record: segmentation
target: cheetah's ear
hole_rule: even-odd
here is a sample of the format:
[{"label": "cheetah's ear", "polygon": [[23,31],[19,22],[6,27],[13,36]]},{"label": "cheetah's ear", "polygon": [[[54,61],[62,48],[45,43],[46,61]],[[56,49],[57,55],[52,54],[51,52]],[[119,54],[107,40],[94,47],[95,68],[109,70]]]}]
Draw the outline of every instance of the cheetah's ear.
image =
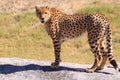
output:
[{"label": "cheetah's ear", "polygon": [[38,11],[38,6],[35,6],[36,11]]}]

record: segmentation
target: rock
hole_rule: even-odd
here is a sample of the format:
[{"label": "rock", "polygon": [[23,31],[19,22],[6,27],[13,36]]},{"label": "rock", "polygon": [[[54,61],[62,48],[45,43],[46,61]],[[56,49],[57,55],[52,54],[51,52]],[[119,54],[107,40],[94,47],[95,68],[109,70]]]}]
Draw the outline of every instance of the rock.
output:
[{"label": "rock", "polygon": [[[0,58],[0,80],[120,80],[120,72],[119,72],[115,70],[114,69],[111,65],[106,65],[105,69],[100,71],[97,71],[93,73],[87,73],[86,74],[85,69],[90,67],[91,65],[80,64],[68,63],[61,63],[61,65],[59,69],[57,70],[52,70],[50,67],[51,62],[47,61],[42,61],[32,60],[16,58]],[[117,63],[120,65],[120,62]]]}]

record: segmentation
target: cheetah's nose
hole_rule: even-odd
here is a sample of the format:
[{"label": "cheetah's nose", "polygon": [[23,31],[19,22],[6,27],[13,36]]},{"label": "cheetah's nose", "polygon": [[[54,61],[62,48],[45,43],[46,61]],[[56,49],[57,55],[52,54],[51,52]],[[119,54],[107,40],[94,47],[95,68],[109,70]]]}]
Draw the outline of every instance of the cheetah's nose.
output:
[{"label": "cheetah's nose", "polygon": [[41,18],[41,23],[44,23],[44,18]]},{"label": "cheetah's nose", "polygon": [[41,20],[44,20],[44,18],[41,18]]}]

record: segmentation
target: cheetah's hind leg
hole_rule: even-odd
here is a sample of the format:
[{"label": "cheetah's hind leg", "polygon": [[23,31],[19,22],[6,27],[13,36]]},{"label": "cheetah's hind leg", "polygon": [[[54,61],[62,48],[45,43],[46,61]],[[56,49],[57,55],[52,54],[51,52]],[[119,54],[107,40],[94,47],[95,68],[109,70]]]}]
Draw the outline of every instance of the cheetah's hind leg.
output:
[{"label": "cheetah's hind leg", "polygon": [[102,56],[100,52],[100,49],[98,48],[100,48],[98,43],[96,41],[95,43],[90,45],[91,47],[91,49],[95,57],[95,60],[93,65],[90,69],[86,69],[86,72],[91,73],[95,71],[98,67],[98,65],[99,67],[102,61]]},{"label": "cheetah's hind leg", "polygon": [[107,55],[106,46],[105,45],[105,41],[104,40],[106,39],[103,38],[100,43],[100,51],[102,55],[103,59],[100,65],[101,66],[97,66],[99,67],[95,70],[103,70],[107,61],[108,56]]}]

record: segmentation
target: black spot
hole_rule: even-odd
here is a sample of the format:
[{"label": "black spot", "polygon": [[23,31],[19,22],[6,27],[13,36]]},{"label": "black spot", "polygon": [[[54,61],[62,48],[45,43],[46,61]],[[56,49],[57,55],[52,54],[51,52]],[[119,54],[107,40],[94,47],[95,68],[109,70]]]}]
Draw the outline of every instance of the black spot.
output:
[{"label": "black spot", "polygon": [[108,51],[111,51],[111,48],[109,48]]},{"label": "black spot", "polygon": [[104,50],[104,47],[101,47],[101,50]]},{"label": "black spot", "polygon": [[111,44],[107,43],[107,46],[108,48],[111,47]]},{"label": "black spot", "polygon": [[110,54],[108,54],[108,57],[113,56]]},{"label": "black spot", "polygon": [[95,48],[95,46],[91,46],[91,48]]},{"label": "black spot", "polygon": [[60,50],[56,49],[55,52],[60,53]]},{"label": "black spot", "polygon": [[54,46],[55,48],[59,46],[60,45],[56,44]]},{"label": "black spot", "polygon": [[103,54],[102,57],[106,57],[108,55]]},{"label": "black spot", "polygon": [[98,52],[96,51],[96,50],[92,52],[94,53]]},{"label": "black spot", "polygon": [[54,41],[54,44],[59,43],[58,39],[57,41]]},{"label": "black spot", "polygon": [[[94,41],[89,42],[92,44],[94,44]],[[91,39],[92,39],[92,38],[91,37]]]},{"label": "black spot", "polygon": [[109,58],[110,61],[113,57],[110,57],[112,58]]},{"label": "black spot", "polygon": [[109,40],[111,39],[107,40],[109,42],[112,40]]}]

